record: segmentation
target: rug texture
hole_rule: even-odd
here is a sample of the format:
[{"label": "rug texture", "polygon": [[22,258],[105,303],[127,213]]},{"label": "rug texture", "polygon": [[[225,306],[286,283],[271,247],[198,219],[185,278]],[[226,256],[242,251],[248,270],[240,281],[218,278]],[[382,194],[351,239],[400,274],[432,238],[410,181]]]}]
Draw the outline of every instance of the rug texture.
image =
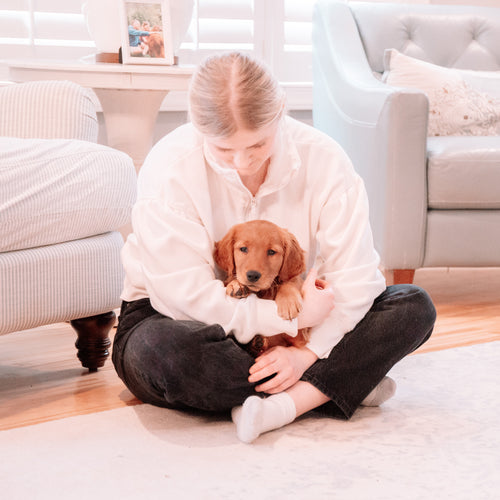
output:
[{"label": "rug texture", "polygon": [[1,497],[9,500],[26,499],[251,499],[335,499],[348,500],[367,499],[448,499],[481,500],[500,498],[500,341],[450,350],[409,356],[390,371],[399,386],[396,396],[380,408],[360,408],[349,422],[345,422],[308,414],[287,427],[264,435],[251,445],[239,442],[229,417],[189,414],[142,405],[61,420],[0,432],[0,473]]}]

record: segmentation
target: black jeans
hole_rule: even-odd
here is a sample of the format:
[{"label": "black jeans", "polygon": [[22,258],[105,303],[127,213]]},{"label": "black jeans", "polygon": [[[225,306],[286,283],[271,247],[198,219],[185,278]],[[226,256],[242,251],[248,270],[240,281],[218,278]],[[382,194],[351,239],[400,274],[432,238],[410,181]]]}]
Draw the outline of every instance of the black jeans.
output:
[{"label": "black jeans", "polygon": [[[112,359],[118,374],[130,391],[143,402],[168,408],[225,411],[242,404],[247,397],[256,394],[255,385],[248,382],[249,370],[255,359],[217,324],[208,325],[195,321],[176,321],[157,312],[151,305],[148,298],[135,301],[123,302],[113,348]],[[395,285],[387,288],[375,301],[371,309],[352,331],[345,335],[332,351],[328,358],[316,361],[304,374],[302,379],[314,385],[331,400],[318,410],[334,417],[349,419],[363,400],[397,362],[423,344],[431,336],[436,315],[432,301],[424,290],[414,285]]]}]

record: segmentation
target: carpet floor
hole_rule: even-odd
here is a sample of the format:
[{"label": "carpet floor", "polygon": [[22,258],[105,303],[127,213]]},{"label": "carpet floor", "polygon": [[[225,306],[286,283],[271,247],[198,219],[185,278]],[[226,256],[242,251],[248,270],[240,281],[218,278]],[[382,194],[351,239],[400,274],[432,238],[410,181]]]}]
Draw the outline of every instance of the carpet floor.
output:
[{"label": "carpet floor", "polygon": [[491,500],[500,498],[500,341],[472,346],[409,356],[390,371],[399,386],[395,397],[379,408],[360,408],[348,422],[308,414],[287,427],[264,435],[250,445],[239,442],[229,417],[189,414],[142,405],[75,417],[0,432],[1,465],[0,472],[1,497],[9,500],[26,499],[207,499],[292,499],[317,500],[436,499]]}]

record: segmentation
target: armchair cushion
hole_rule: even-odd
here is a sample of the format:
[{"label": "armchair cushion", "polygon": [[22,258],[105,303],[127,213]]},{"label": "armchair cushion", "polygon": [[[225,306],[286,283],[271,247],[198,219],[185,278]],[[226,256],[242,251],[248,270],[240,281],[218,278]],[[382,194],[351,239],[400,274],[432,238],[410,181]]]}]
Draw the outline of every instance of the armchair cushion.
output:
[{"label": "armchair cushion", "polygon": [[500,143],[498,137],[471,137],[433,137],[428,139],[428,201],[430,209],[500,209]]},{"label": "armchair cushion", "polygon": [[472,71],[443,67],[405,55],[394,49],[387,49],[385,53],[383,82],[393,86],[415,88],[425,92],[429,100],[429,115],[428,132],[429,136],[468,135],[500,135],[500,99],[482,89],[500,92],[500,71]]},{"label": "armchair cushion", "polygon": [[0,136],[0,252],[24,249],[64,242],[116,230],[128,222],[132,203],[135,198],[135,171],[129,157],[123,153],[108,147],[86,141],[66,139],[26,139]]}]

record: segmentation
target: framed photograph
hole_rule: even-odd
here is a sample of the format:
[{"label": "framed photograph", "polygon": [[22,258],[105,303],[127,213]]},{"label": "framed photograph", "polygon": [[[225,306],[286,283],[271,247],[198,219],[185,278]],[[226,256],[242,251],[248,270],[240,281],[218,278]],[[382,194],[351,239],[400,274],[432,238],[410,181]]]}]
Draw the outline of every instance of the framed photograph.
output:
[{"label": "framed photograph", "polygon": [[122,32],[122,60],[124,64],[170,65],[174,64],[169,0],[120,0],[121,4]]}]

